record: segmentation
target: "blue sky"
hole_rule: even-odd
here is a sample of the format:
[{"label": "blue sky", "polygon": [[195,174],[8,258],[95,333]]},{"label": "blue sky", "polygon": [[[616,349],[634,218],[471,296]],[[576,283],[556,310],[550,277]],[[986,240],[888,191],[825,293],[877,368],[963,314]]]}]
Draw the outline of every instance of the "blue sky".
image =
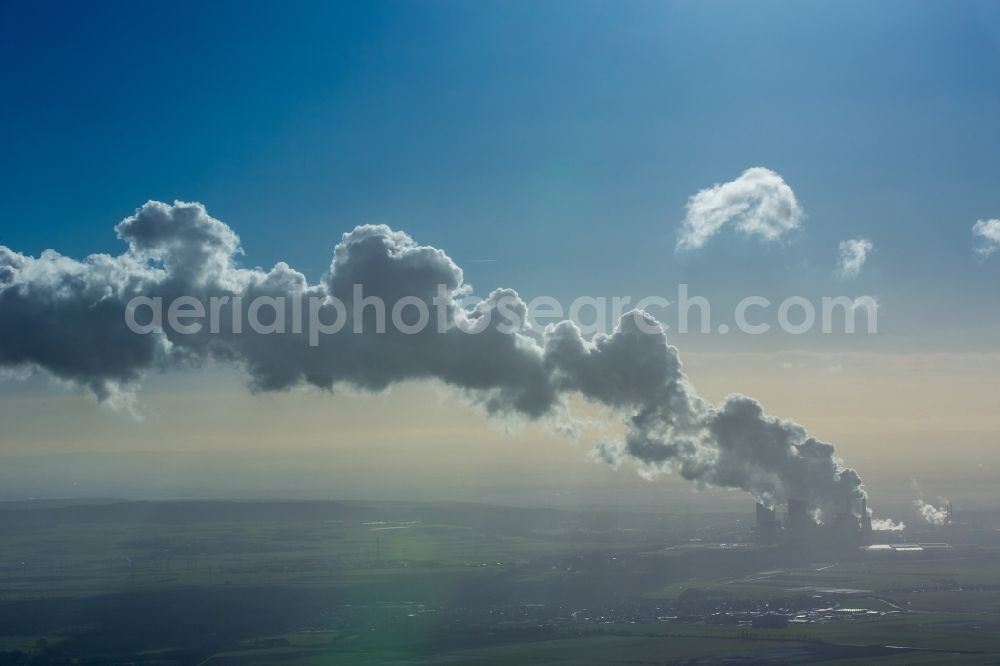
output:
[{"label": "blue sky", "polygon": [[[124,250],[112,227],[149,199],[199,201],[240,234],[249,267],[287,262],[316,281],[328,267],[334,242],[359,223],[386,223],[451,254],[480,294],[504,285],[526,296],[673,296],[682,281],[724,312],[743,296],[876,296],[881,304],[878,336],[673,336],[694,385],[713,402],[737,390],[759,398],[771,413],[796,420],[829,442],[884,496],[891,488],[909,505],[914,477],[931,493],[969,493],[974,486],[994,502],[1000,319],[1000,254],[977,258],[972,228],[977,220],[1000,218],[1000,8],[996,2],[295,2],[157,2],[55,3],[0,0],[0,244],[33,256],[50,247],[72,257]],[[637,503],[662,489],[586,460],[587,436],[577,448],[534,426],[513,437],[484,428],[482,419],[414,384],[370,400],[320,392],[247,395],[239,371],[152,373],[139,398],[145,422],[101,409],[81,390],[58,391],[43,377],[0,383],[0,455],[162,452],[225,452],[236,493],[281,494],[254,484],[261,471],[282,488],[308,488],[323,496],[359,496],[358,482],[414,496],[528,501],[520,486],[494,497],[486,491],[503,468],[547,502],[553,491],[588,502],[607,497]],[[699,249],[675,252],[688,197],[760,165],[781,174],[804,212],[801,227],[776,244],[724,230]],[[73,456],[64,479],[8,464],[20,487],[44,494],[117,492],[113,478],[179,495],[196,496],[217,484],[196,455],[191,465],[152,464],[141,478],[114,463],[88,482]],[[860,275],[848,281],[836,276],[838,244],[859,237],[875,243]],[[246,466],[253,451],[288,461],[288,468]],[[301,451],[322,453],[321,465]]]},{"label": "blue sky", "polygon": [[[241,234],[248,264],[268,267],[282,259],[318,279],[340,234],[363,222],[384,222],[451,253],[480,292],[508,285],[528,296],[673,294],[678,281],[721,301],[746,294],[876,294],[883,306],[880,338],[821,344],[934,350],[938,345],[991,350],[1000,327],[996,290],[1000,258],[976,259],[971,228],[977,219],[1000,217],[1000,5],[974,2],[706,3],[298,3],[293,13],[279,3],[110,3],[99,6],[0,2],[0,147],[0,243],[33,255],[50,246],[72,256],[121,250],[111,226],[148,199],[200,201]],[[774,169],[792,186],[807,216],[801,231],[785,244],[768,244],[724,234],[697,252],[673,252],[688,196],[758,165]],[[877,246],[862,275],[846,287],[833,277],[838,242],[863,235]],[[786,338],[768,344],[788,348],[807,344]],[[709,348],[722,342],[694,340],[688,346]]]}]

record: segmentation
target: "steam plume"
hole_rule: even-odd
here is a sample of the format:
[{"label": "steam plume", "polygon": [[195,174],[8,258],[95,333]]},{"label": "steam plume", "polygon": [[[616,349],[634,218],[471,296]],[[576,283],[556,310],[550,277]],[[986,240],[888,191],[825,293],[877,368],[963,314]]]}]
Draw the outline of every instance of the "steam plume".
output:
[{"label": "steam plume", "polygon": [[903,531],[906,527],[905,523],[887,518],[882,518],[880,519],[873,519],[872,524],[872,528],[876,531]]},{"label": "steam plume", "polygon": [[[329,272],[316,285],[283,262],[268,271],[238,267],[239,238],[227,225],[209,216],[201,204],[148,202],[115,227],[128,249],[118,256],[99,254],[77,261],[50,250],[32,258],[0,246],[0,369],[38,369],[87,388],[101,401],[126,400],[149,371],[195,366],[210,359],[241,366],[253,390],[276,391],[300,385],[377,391],[406,380],[434,379],[456,388],[491,414],[550,419],[565,410],[569,396],[577,395],[610,408],[626,425],[623,439],[600,444],[598,454],[609,462],[631,460],[647,473],[674,471],[699,484],[742,489],[769,506],[793,498],[808,502],[820,520],[843,510],[864,493],[858,473],[841,465],[832,445],[813,438],[798,424],[767,415],[757,400],[734,394],[715,406],[697,395],[683,372],[677,349],[669,344],[661,326],[648,314],[632,311],[621,318],[614,333],[586,339],[571,321],[559,322],[538,335],[525,325],[526,304],[511,290],[499,289],[471,308],[461,302],[471,292],[460,269],[442,250],[418,244],[404,233],[382,226],[361,226],[344,235],[335,248]],[[311,343],[307,331],[271,333],[237,329],[230,315],[260,296],[291,303],[298,296],[326,299],[317,313],[324,323],[339,317],[332,296],[347,304],[348,325]],[[168,302],[185,295],[206,302],[212,297],[228,297],[218,331],[203,330],[185,335],[166,327],[141,336],[126,327],[126,305],[136,295]],[[433,325],[413,335],[389,328],[377,333],[377,313],[369,309],[354,313],[355,285],[390,305],[405,297],[431,304],[444,284],[443,332]],[[511,333],[497,324],[513,318],[493,316],[502,309],[520,323]],[[286,306],[274,306],[273,318],[284,317]],[[481,324],[480,334],[464,332]]]},{"label": "steam plume", "polygon": [[937,507],[921,499],[917,499],[914,503],[919,513],[924,520],[934,526],[943,526],[947,522],[948,516],[948,511],[947,506]]}]

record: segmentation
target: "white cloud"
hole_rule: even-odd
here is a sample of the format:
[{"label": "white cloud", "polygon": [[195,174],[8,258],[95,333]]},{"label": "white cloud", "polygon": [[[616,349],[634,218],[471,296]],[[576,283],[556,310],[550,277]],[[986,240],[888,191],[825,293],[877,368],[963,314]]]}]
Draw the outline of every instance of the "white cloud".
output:
[{"label": "white cloud", "polygon": [[874,246],[870,240],[864,239],[851,239],[840,242],[839,246],[839,258],[838,265],[841,276],[846,277],[855,277],[860,274],[869,254]]},{"label": "white cloud", "polygon": [[986,220],[978,220],[973,227],[973,234],[981,238],[981,242],[980,246],[976,248],[976,252],[984,256],[988,256],[992,254],[1000,248],[1000,219],[990,219]]},{"label": "white cloud", "polygon": [[777,241],[785,234],[799,227],[804,215],[793,191],[778,173],[763,167],[753,167],[743,172],[737,179],[701,190],[690,198],[677,247],[683,250],[700,248],[726,225],[734,226],[737,231],[745,235],[757,235],[768,241]]}]

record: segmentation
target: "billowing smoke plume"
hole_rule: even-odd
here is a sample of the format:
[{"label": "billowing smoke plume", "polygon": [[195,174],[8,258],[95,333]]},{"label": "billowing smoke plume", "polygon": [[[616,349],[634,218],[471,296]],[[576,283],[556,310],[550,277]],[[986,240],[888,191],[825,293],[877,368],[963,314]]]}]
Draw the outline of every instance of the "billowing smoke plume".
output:
[{"label": "billowing smoke plume", "polygon": [[[498,289],[473,307],[462,304],[471,291],[460,268],[441,250],[417,244],[407,235],[384,226],[361,226],[346,234],[335,247],[329,273],[317,284],[308,284],[304,276],[282,262],[268,271],[237,266],[240,244],[235,233],[198,204],[148,202],[115,228],[127,248],[120,256],[93,255],[79,262],[48,250],[35,259],[0,246],[0,368],[40,370],[88,388],[102,402],[127,398],[147,372],[196,365],[211,360],[236,364],[244,370],[254,391],[275,391],[300,385],[377,391],[404,380],[434,379],[456,388],[491,414],[547,419],[565,411],[569,396],[577,395],[610,408],[627,426],[622,440],[600,444],[598,454],[611,463],[630,459],[648,473],[673,471],[699,484],[743,489],[768,506],[793,498],[805,501],[820,519],[844,510],[864,494],[858,473],[841,465],[832,445],[815,439],[796,423],[768,416],[753,398],[734,394],[717,406],[697,396],[683,372],[678,354],[655,319],[642,312],[625,313],[613,334],[586,339],[572,322],[562,321],[537,334],[524,324],[526,306],[513,290]],[[182,334],[166,326],[143,336],[126,327],[126,306],[136,295],[168,303],[185,295],[203,303],[226,296],[217,328]],[[333,298],[346,305],[347,324],[338,332],[310,339],[310,332],[294,328],[281,333],[246,329],[233,322],[257,296],[274,299],[271,317],[276,325],[296,299],[325,299],[314,314],[327,323],[345,314]],[[358,284],[366,297],[378,297],[390,306],[407,297],[431,304],[443,286],[444,309],[431,309],[441,320],[412,335],[380,324],[375,308],[355,311]],[[513,316],[522,324],[512,331],[501,329]],[[492,317],[504,308],[506,317]]]},{"label": "billowing smoke plume", "polygon": [[920,516],[927,522],[935,526],[941,526],[945,525],[949,517],[949,512],[947,506],[947,500],[942,500],[945,505],[938,507],[926,502],[921,499],[917,499],[914,503]]}]

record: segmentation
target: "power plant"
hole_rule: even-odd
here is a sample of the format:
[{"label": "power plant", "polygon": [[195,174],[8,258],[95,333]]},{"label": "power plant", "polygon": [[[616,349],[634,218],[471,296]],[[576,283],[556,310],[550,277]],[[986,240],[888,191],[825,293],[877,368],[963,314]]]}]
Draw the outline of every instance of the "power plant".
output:
[{"label": "power plant", "polygon": [[761,503],[756,504],[755,539],[760,543],[776,543],[781,542],[800,545],[827,544],[843,547],[850,547],[871,543],[876,533],[873,529],[871,516],[867,506],[867,498],[861,498],[857,513],[854,506],[846,506],[843,511],[836,514],[832,521],[821,523],[815,520],[805,501],[791,498],[787,501],[787,508],[784,521],[779,520],[776,507],[769,507]]}]

